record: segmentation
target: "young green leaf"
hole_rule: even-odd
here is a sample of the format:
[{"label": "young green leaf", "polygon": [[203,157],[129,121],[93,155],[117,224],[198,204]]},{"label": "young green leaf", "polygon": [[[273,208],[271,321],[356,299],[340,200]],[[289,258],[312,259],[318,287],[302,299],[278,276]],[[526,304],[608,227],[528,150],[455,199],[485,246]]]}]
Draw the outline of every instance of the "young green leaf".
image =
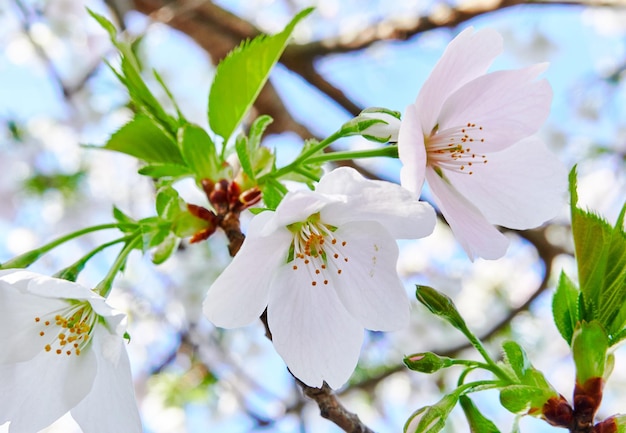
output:
[{"label": "young green leaf", "polygon": [[504,408],[513,413],[520,414],[528,411],[533,408],[540,409],[543,405],[553,394],[546,394],[545,391],[540,388],[533,386],[516,384],[518,385],[510,385],[505,387],[500,390],[500,402]]},{"label": "young green leaf", "polygon": [[510,366],[519,380],[523,383],[528,372],[532,367],[523,348],[517,343],[513,341],[506,341],[502,346],[506,363]]},{"label": "young green leaf", "polygon": [[617,225],[613,227],[600,217],[577,207],[576,173],[574,168],[570,174],[570,183],[572,226],[581,292],[583,301],[580,306],[581,314],[580,319],[588,321],[597,320],[604,328],[613,342],[613,336],[621,331],[626,321],[626,233],[623,226],[624,210],[620,215]]},{"label": "young green leaf", "polygon": [[236,149],[241,165],[242,169],[246,175],[256,183],[257,176],[267,173],[274,167],[274,157],[269,149],[260,146],[262,137],[267,126],[273,122],[271,116],[263,115],[254,120],[250,128],[249,138],[247,139],[242,134],[237,138],[236,145]]},{"label": "young green leaf", "polygon": [[[174,138],[179,122],[166,112],[145,83],[140,73],[141,68],[135,54],[137,44],[134,42],[123,42],[118,40],[117,36],[117,32],[113,24],[104,17],[88,9],[89,14],[108,32],[111,41],[121,54],[121,72],[116,71],[110,64],[107,64],[118,78],[127,88],[128,92],[137,112],[144,114],[160,125],[167,134]],[[161,78],[156,74],[157,81]],[[185,119],[180,119],[183,123]]]},{"label": "young green leaf", "polygon": [[623,330],[626,320],[626,233],[624,230],[624,215],[626,212],[626,204],[625,204],[615,225],[612,229],[609,248],[607,268],[604,281],[605,285],[600,301],[600,310],[599,319],[600,323],[604,324],[611,339],[611,345],[613,345],[612,336]]},{"label": "young green leaf", "polygon": [[216,153],[215,146],[207,132],[199,126],[191,124],[187,124],[179,130],[178,138],[183,157],[187,165],[195,172],[197,179],[211,179],[215,182],[217,178],[219,170],[218,157]]},{"label": "young green leaf", "polygon": [[603,327],[598,321],[587,322],[583,321],[575,331],[573,336],[572,347],[573,356],[576,367],[576,379],[578,384],[583,385],[590,379],[597,378],[603,378],[607,360],[608,344],[608,337]]},{"label": "young green leaf", "polygon": [[478,409],[470,398],[462,394],[459,398],[459,402],[465,414],[469,424],[471,433],[500,433],[499,429],[495,425],[492,421],[486,418]]},{"label": "young green leaf", "polygon": [[312,7],[298,13],[282,32],[272,36],[260,36],[250,41],[245,41],[228,55],[217,67],[209,98],[209,110],[208,114],[210,126],[213,131],[223,137],[225,143],[227,142],[254,102],[269,76],[270,71],[279,59],[287,44],[289,38],[297,23],[312,12]]},{"label": "young green leaf", "polygon": [[102,148],[127,154],[149,163],[159,163],[185,165],[185,162],[176,143],[159,127],[149,118],[143,115],[136,115],[133,119],[112,135],[108,142]]},{"label": "young green leaf", "polygon": [[87,12],[93,17],[104,30],[106,30],[112,40],[116,39],[117,35],[117,30],[113,24],[107,19],[103,16],[94,12],[91,9],[87,8]]},{"label": "young green leaf", "polygon": [[252,167],[251,158],[251,153],[249,149],[249,140],[246,136],[242,133],[237,136],[235,144],[235,149],[242,169],[245,174],[251,179],[255,179],[254,172]]},{"label": "young green leaf", "polygon": [[552,307],[553,317],[558,330],[567,343],[571,344],[573,332],[580,319],[579,314],[579,307],[578,302],[580,293],[575,285],[563,271],[560,276],[556,291],[553,298]]}]

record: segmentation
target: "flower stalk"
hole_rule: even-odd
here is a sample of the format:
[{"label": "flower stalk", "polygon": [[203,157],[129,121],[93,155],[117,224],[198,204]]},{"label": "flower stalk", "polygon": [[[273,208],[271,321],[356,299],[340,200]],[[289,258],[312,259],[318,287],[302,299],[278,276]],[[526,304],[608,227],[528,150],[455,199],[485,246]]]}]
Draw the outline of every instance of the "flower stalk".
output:
[{"label": "flower stalk", "polygon": [[97,231],[117,228],[120,229],[128,224],[112,223],[108,223],[85,228],[68,234],[58,238],[48,244],[15,257],[0,265],[0,269],[25,268],[29,266],[36,261],[42,256],[53,249],[69,241],[89,233]]}]

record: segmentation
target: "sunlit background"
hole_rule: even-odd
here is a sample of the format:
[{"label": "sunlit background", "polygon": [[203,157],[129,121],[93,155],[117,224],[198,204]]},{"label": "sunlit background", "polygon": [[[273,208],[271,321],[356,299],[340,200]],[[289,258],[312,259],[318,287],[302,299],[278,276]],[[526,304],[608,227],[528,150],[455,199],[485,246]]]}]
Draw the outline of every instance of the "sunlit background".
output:
[{"label": "sunlit background", "polygon": [[[539,134],[568,167],[578,163],[580,202],[614,222],[626,195],[626,10],[620,2],[568,4],[552,1],[506,7],[498,1],[279,0],[203,1],[117,0],[108,2],[64,0],[0,0],[0,262],[80,227],[112,221],[112,205],[137,218],[154,214],[154,187],[150,180],[137,174],[137,162],[130,157],[84,146],[100,145],[132,116],[125,91],[102,60],[118,61],[105,33],[86,13],[85,6],[109,17],[129,34],[141,38],[136,47],[148,83],[156,84],[150,69],[155,68],[164,79],[187,118],[206,127],[207,95],[221,46],[197,29],[216,25],[198,18],[203,7],[221,8],[234,14],[223,23],[245,22],[239,30],[225,25],[219,30],[233,47],[246,31],[278,32],[298,10],[311,5],[318,9],[295,30],[294,43],[320,47],[317,55],[277,65],[270,80],[286,110],[264,144],[276,149],[280,165],[296,155],[304,137],[329,135],[361,109],[375,105],[401,111],[411,102],[448,42],[466,26],[496,28],[505,39],[505,53],[497,59],[492,69],[517,68],[544,61],[551,64],[545,75],[555,90],[551,116]],[[153,266],[148,257],[132,256],[110,299],[113,306],[129,314],[130,356],[145,433],[212,432],[338,432],[339,428],[320,417],[317,405],[303,396],[258,323],[241,330],[215,329],[201,314],[201,302],[212,281],[229,262],[225,239],[218,234],[203,244],[185,245],[165,265]],[[507,255],[498,261],[469,261],[442,221],[429,238],[402,243],[398,266],[412,299],[414,283],[432,285],[452,297],[477,335],[490,334],[488,345],[496,354],[501,341],[513,337],[527,349],[533,362],[566,397],[572,394],[574,369],[565,344],[551,321],[550,303],[555,281],[562,269],[575,276],[567,207],[561,215],[533,236],[507,232],[512,241]],[[431,350],[448,353],[464,344],[463,337],[415,303],[410,329],[390,334],[367,333],[358,370],[340,394],[341,401],[376,432],[398,432],[414,409],[433,403],[454,387],[458,370],[432,377],[409,371],[400,365],[404,354]],[[115,234],[103,232],[71,243],[40,260],[32,269],[51,275]],[[615,370],[607,388],[599,418],[625,411],[626,355],[618,350]],[[476,403],[504,431],[510,431],[514,416],[499,406],[497,393],[484,392]],[[108,251],[92,260],[79,280],[87,286],[98,283],[117,252]],[[398,182],[398,161],[369,160],[360,165],[373,175]],[[556,432],[544,422],[524,417],[520,424],[522,432]],[[202,205],[206,200],[189,182],[177,185],[187,201]],[[68,415],[45,431],[69,433],[80,430]],[[456,409],[445,431],[468,432],[461,410]],[[374,144],[358,138],[337,143],[340,148],[367,148]],[[434,30],[414,31],[427,20]],[[203,38],[216,45],[199,46],[198,39]],[[152,87],[156,94],[166,99],[160,88]],[[477,357],[468,349],[463,356]]]}]

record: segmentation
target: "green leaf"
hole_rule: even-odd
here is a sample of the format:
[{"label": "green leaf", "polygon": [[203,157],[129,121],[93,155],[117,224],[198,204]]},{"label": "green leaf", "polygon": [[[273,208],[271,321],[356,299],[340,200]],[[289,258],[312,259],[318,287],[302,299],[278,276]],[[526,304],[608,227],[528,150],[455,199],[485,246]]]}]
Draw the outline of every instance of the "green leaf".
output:
[{"label": "green leaf", "polygon": [[121,67],[122,73],[117,75],[125,86],[126,86],[132,101],[136,107],[137,110],[161,126],[168,135],[174,138],[178,127],[178,122],[171,115],[167,114],[159,102],[149,89],[142,78],[135,59],[130,49],[120,44],[116,44],[122,53]]},{"label": "green leaf", "polygon": [[111,39],[115,39],[117,36],[117,31],[115,27],[108,19],[101,15],[96,13],[89,8],[86,8],[88,13],[94,18],[103,29],[107,31]]},{"label": "green leaf", "polygon": [[534,386],[524,385],[510,385],[500,389],[500,402],[504,408],[513,413],[520,414],[526,412],[532,408],[540,408],[548,400],[550,396],[546,396],[543,390]]},{"label": "green leaf", "polygon": [[186,124],[186,120],[179,107],[173,96],[173,95],[156,69],[153,69],[153,73],[157,81],[160,85],[164,92],[165,92],[176,111],[178,118]]},{"label": "green leaf", "polygon": [[251,156],[259,149],[261,145],[261,141],[266,129],[274,120],[268,115],[261,115],[255,119],[250,128],[249,137],[249,149]]},{"label": "green leaf", "polygon": [[179,130],[179,142],[183,157],[188,166],[196,173],[197,179],[211,179],[215,181],[219,171],[218,157],[215,150],[215,145],[205,130],[198,126],[192,124],[188,124]]},{"label": "green leaf", "polygon": [[245,41],[231,52],[217,67],[215,77],[211,87],[209,98],[209,122],[212,130],[224,138],[224,143],[227,142],[254,102],[268,78],[271,70],[280,57],[286,46],[289,38],[297,23],[306,16],[312,12],[313,8],[308,8],[296,15],[283,31],[273,36],[260,36],[250,41]]},{"label": "green leaf", "polygon": [[493,422],[486,418],[478,409],[470,398],[462,394],[459,398],[459,402],[465,414],[469,424],[471,433],[500,433],[500,432]]},{"label": "green leaf", "polygon": [[138,171],[139,174],[157,179],[162,178],[172,178],[177,179],[193,175],[194,174],[189,167],[177,164],[159,163],[144,165]]},{"label": "green leaf", "polygon": [[[126,86],[132,101],[137,111],[142,113],[160,125],[168,135],[175,138],[175,133],[179,123],[171,116],[165,112],[161,105],[146,85],[140,73],[141,68],[135,54],[136,48],[136,44],[127,42],[118,41],[117,36],[117,32],[113,24],[104,17],[88,9],[91,16],[108,32],[111,41],[121,54],[121,73],[116,70],[109,64],[107,64],[122,83]],[[157,80],[165,87],[160,77],[155,73]],[[171,97],[169,91],[165,88],[167,94]]]},{"label": "green leaf", "polygon": [[600,217],[590,212],[584,211],[577,207],[576,174],[575,167],[570,174],[570,186],[572,221],[572,227],[579,278],[583,302],[580,307],[581,313],[580,319],[588,321],[598,320],[611,338],[610,343],[613,344],[613,336],[620,333],[626,322],[626,233],[623,226],[625,207],[620,214],[617,225],[613,227]]},{"label": "green leaf", "polygon": [[523,382],[528,372],[532,367],[523,348],[517,343],[513,341],[507,341],[502,345],[505,359],[512,369],[519,380]]},{"label": "green leaf", "polygon": [[575,285],[563,271],[560,276],[556,291],[553,298],[552,307],[553,317],[558,330],[567,343],[571,344],[573,332],[580,319],[579,314],[579,304],[578,306],[579,293],[578,289]]},{"label": "green leaf", "polygon": [[248,138],[243,134],[239,134],[236,139],[235,148],[241,167],[244,172],[249,178],[254,179],[254,172],[252,167],[251,158],[248,142],[249,142]]},{"label": "green leaf", "polygon": [[108,142],[102,148],[127,154],[149,163],[163,163],[170,164],[185,165],[185,162],[176,143],[159,127],[149,118],[143,115],[136,115],[133,119],[112,135]]},{"label": "green leaf", "polygon": [[238,179],[243,190],[258,186],[257,177],[261,176],[270,172],[274,169],[275,157],[269,149],[260,145],[263,134],[266,128],[273,120],[270,116],[262,115],[257,118],[252,124],[250,130],[250,137],[248,138],[242,133],[238,135],[235,145],[236,152],[242,169],[245,175]]},{"label": "green leaf", "polygon": [[575,331],[573,336],[572,347],[573,356],[576,367],[576,379],[578,384],[583,385],[590,379],[603,377],[607,360],[608,343],[608,337],[601,324],[597,321],[587,322],[583,321]]},{"label": "green leaf", "polygon": [[[626,322],[626,233],[623,227],[624,215],[626,211],[626,203],[621,212],[616,224],[612,229],[608,257],[607,269],[604,280],[605,286],[603,290],[599,305],[600,309],[599,321],[606,326],[607,331],[611,337],[616,334],[622,331]],[[615,344],[611,340],[611,345]]]}]

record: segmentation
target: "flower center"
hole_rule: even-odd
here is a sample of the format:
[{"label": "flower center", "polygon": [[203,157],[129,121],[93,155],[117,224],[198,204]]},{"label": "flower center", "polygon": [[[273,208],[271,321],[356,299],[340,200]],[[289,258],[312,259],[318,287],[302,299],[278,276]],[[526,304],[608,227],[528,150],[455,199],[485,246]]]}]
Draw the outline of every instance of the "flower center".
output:
[{"label": "flower center", "polygon": [[319,214],[315,214],[305,222],[294,225],[293,256],[292,267],[293,271],[306,271],[310,278],[312,286],[325,285],[329,284],[330,275],[341,275],[344,267],[350,260],[345,253],[346,241],[338,239],[334,234],[336,228],[319,222]]},{"label": "flower center", "polygon": [[483,126],[478,126],[474,123],[469,122],[463,126],[445,129],[440,131],[437,125],[433,130],[430,136],[425,138],[425,143],[427,151],[428,164],[437,168],[452,170],[461,173],[472,175],[478,164],[487,164],[486,155],[476,153],[470,148],[475,144],[484,143],[485,139],[482,137]]},{"label": "flower center", "polygon": [[65,308],[50,313],[44,316],[37,316],[34,320],[39,326],[39,336],[43,339],[45,351],[60,355],[64,353],[68,356],[73,354],[78,356],[91,339],[91,332],[97,320],[97,315],[92,309],[90,303],[82,301],[77,303],[72,304]]}]

